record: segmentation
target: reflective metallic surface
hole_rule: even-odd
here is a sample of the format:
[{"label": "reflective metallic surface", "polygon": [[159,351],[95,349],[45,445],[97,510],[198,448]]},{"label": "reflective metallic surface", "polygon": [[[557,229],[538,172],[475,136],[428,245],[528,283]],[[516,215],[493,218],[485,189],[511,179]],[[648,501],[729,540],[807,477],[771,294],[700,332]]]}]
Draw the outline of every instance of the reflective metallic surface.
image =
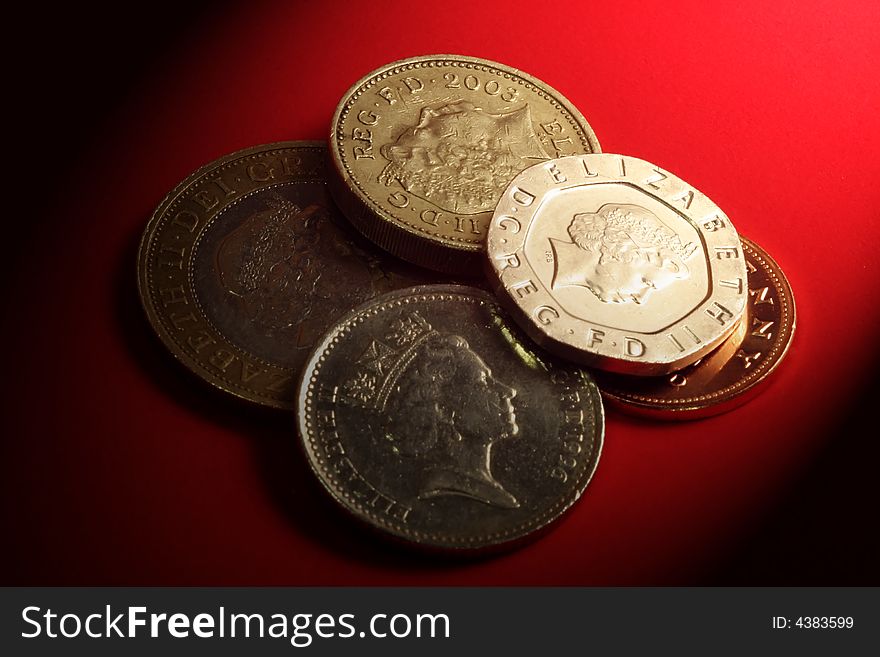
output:
[{"label": "reflective metallic surface", "polygon": [[365,304],[338,322],[317,346],[304,371],[298,401],[299,430],[310,465],[334,499],[357,518],[396,537],[433,548],[476,549],[514,543],[550,524],[578,499],[595,470],[602,445],[604,421],[599,391],[586,371],[532,352],[490,295],[474,288],[458,286],[424,286],[393,292]]},{"label": "reflective metallic surface", "polygon": [[388,251],[417,264],[456,273],[463,267],[479,270],[488,222],[504,188],[516,174],[534,163],[569,154],[597,152],[601,149],[592,130],[576,108],[548,85],[518,70],[486,60],[454,55],[421,56],[392,63],[368,74],[345,93],[332,120],[330,142],[335,175],[331,180],[334,198],[361,232]]},{"label": "reflective metallic surface", "polygon": [[207,165],[182,182],[157,208],[144,233],[138,258],[138,282],[144,308],[155,331],[173,354],[192,371],[215,386],[250,401],[279,408],[292,408],[299,371],[315,341],[327,330],[335,318],[368,299],[388,291],[437,279],[435,275],[391,258],[352,231],[328,196],[325,172],[326,148],[318,142],[286,142],[247,149]]},{"label": "reflective metallic surface", "polygon": [[790,286],[779,266],[767,253],[748,239],[741,238],[748,274],[749,306],[737,330],[716,350],[684,369],[663,377],[635,377],[596,372],[597,382],[606,398],[618,403],[625,410],[664,419],[688,419],[708,416],[730,410],[751,399],[785,356],[793,338],[796,320],[795,304]]},{"label": "reflective metallic surface", "polygon": [[671,173],[637,158],[610,154],[589,154],[556,159],[525,169],[506,188],[489,226],[486,267],[491,286],[527,333],[545,348],[561,356],[602,369],[642,375],[669,373],[701,358],[732,333],[742,315],[746,301],[746,266],[736,231],[724,213],[705,196]]}]

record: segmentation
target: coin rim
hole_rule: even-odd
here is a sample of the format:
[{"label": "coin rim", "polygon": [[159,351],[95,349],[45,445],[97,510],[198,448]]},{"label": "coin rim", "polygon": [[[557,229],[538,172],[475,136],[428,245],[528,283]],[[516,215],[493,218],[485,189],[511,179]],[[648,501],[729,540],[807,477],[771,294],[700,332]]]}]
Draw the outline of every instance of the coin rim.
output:
[{"label": "coin rim", "polygon": [[[778,293],[783,308],[780,324],[783,328],[783,335],[788,334],[784,342],[776,341],[768,356],[745,378],[712,393],[673,400],[623,392],[618,389],[608,390],[601,385],[601,379],[596,380],[604,399],[614,402],[625,410],[660,419],[697,419],[723,413],[738,407],[751,400],[759,387],[766,382],[784,359],[793,343],[797,324],[797,314],[793,288],[779,265],[764,249],[748,238],[740,236],[742,246],[750,251],[753,258],[767,262],[765,270]],[[786,324],[789,314],[791,319],[790,324]]]},{"label": "coin rim", "polygon": [[[437,295],[463,298],[469,302],[475,301],[504,310],[495,297],[485,291],[470,286],[439,284],[416,286],[393,291],[362,304],[340,318],[321,339],[306,362],[301,374],[296,403],[297,430],[301,447],[313,473],[336,503],[358,520],[397,539],[402,539],[411,545],[425,548],[458,551],[484,551],[515,544],[542,533],[565,515],[582,496],[596,472],[604,444],[605,416],[601,393],[588,370],[577,368],[583,373],[592,408],[591,419],[595,430],[592,441],[595,455],[585,467],[576,483],[561,500],[556,501],[537,517],[531,517],[511,530],[486,536],[478,536],[462,539],[443,540],[441,535],[410,531],[398,523],[389,521],[356,502],[351,502],[329,481],[323,468],[319,466],[317,455],[321,449],[318,440],[309,429],[308,413],[316,369],[329,345],[335,342],[350,322],[369,309],[380,307],[404,298]],[[579,367],[572,363],[563,363],[572,367]]]},{"label": "coin rim", "polygon": [[573,122],[582,132],[593,153],[601,153],[601,147],[593,129],[578,109],[562,94],[544,81],[513,67],[487,59],[455,54],[433,54],[406,58],[383,65],[368,73],[348,88],[339,101],[330,124],[329,147],[332,171],[336,179],[330,186],[331,192],[359,231],[382,247],[397,256],[414,263],[448,272],[454,272],[456,266],[471,265],[485,249],[485,241],[466,243],[415,228],[396,219],[392,214],[370,198],[362,191],[353,170],[344,164],[338,141],[344,137],[341,133],[341,116],[348,112],[356,98],[351,98],[373,79],[377,82],[399,67],[421,68],[422,63],[450,61],[495,68],[505,74],[520,78],[559,105],[571,115]]},{"label": "coin rim", "polygon": [[[551,353],[584,366],[611,372],[637,376],[655,376],[673,372],[684,367],[711,352],[732,334],[743,315],[748,302],[747,293],[742,307],[727,326],[711,340],[702,340],[700,348],[693,348],[674,360],[641,360],[594,352],[567,341],[564,336],[560,337],[544,332],[506,288],[502,279],[503,268],[498,267],[493,253],[490,248],[493,232],[499,232],[494,220],[499,215],[500,201],[487,232],[486,247],[483,259],[483,269],[490,286],[502,304],[510,313],[516,322],[529,336],[532,340]],[[529,172],[563,160],[581,159],[595,156],[624,158],[663,172],[667,178],[674,178],[701,196],[727,220],[726,230],[732,232],[736,241],[740,242],[738,231],[724,211],[708,196],[674,173],[653,163],[634,156],[617,153],[592,153],[566,156],[531,166],[519,173],[509,184],[504,195],[519,184],[520,179]],[[632,186],[662,202],[666,202],[640,183],[629,180],[620,180],[619,182]],[[677,325],[694,313],[694,308],[670,326]],[[743,279],[747,280],[745,264],[743,259]],[[528,235],[528,227],[521,232]],[[590,324],[584,320],[578,320],[582,324]],[[546,194],[552,187],[541,193]],[[699,233],[699,227],[693,226]],[[534,215],[529,221],[534,221]]]},{"label": "coin rim", "polygon": [[[255,392],[243,385],[234,383],[216,374],[199,360],[190,355],[167,331],[156,309],[156,301],[150,294],[151,271],[149,267],[149,256],[152,242],[168,208],[189,188],[215,170],[234,161],[275,150],[296,149],[315,149],[326,152],[327,144],[319,140],[291,140],[258,145],[235,151],[204,164],[178,183],[173,189],[166,194],[153,212],[140,238],[136,265],[137,287],[141,305],[154,332],[173,357],[201,380],[222,391],[237,398],[256,405],[283,410],[293,410],[296,398],[286,401]],[[210,329],[221,337],[222,341],[248,357],[275,369],[290,373],[293,386],[299,373],[294,369],[278,365],[245,351],[220,332],[204,311],[200,301],[194,296],[194,305]],[[191,271],[187,270],[186,276],[189,287],[194,291],[191,281]],[[204,237],[199,233],[193,241],[194,248]],[[209,222],[202,230],[208,228]],[[251,191],[257,192],[260,188]]]}]

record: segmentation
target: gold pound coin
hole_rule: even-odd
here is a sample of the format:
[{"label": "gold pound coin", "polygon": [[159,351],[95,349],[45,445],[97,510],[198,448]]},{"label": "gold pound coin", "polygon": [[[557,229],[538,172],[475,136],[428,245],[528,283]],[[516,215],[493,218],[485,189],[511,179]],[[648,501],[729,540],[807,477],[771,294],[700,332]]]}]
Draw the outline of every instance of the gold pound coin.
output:
[{"label": "gold pound coin", "polygon": [[599,144],[589,124],[569,101],[542,81],[510,67],[485,60],[455,55],[420,56],[392,63],[365,76],[344,94],[332,121],[330,141],[334,173],[330,183],[334,198],[354,225],[371,240],[391,253],[416,264],[452,273],[479,269],[488,225],[497,202],[512,177],[532,164],[567,155],[600,152]]},{"label": "gold pound coin", "polygon": [[676,371],[709,353],[733,332],[744,312],[747,295],[746,260],[736,231],[727,216],[709,198],[669,172],[635,157],[607,154],[587,154],[556,159],[529,167],[515,178],[502,195],[488,229],[486,269],[493,288],[526,332],[547,350],[574,361],[610,371],[641,375],[659,375]]},{"label": "gold pound coin", "polygon": [[295,382],[314,342],[330,327],[335,318],[364,301],[394,289],[430,281],[429,272],[395,260],[356,234],[336,209],[326,189],[326,146],[318,142],[286,142],[250,148],[224,157],[193,173],[165,198],[154,213],[143,235],[138,256],[138,285],[144,309],[157,335],[178,360],[207,382],[238,397],[267,406],[289,409],[294,406]]},{"label": "gold pound coin", "polygon": [[599,372],[595,373],[597,382],[605,397],[626,411],[661,419],[693,419],[722,413],[737,407],[753,398],[786,354],[792,342],[796,323],[795,303],[790,285],[776,262],[751,240],[741,238],[748,274],[748,288],[749,298],[747,310],[737,330],[716,350],[684,369],[664,377],[630,377]]}]

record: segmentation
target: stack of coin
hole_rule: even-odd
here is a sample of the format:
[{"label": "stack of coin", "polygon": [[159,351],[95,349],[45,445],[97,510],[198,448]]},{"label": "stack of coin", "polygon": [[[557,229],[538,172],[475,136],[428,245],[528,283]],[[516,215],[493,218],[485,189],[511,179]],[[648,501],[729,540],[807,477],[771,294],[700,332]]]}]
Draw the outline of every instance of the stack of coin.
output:
[{"label": "stack of coin", "polygon": [[595,134],[579,111],[558,92],[534,77],[501,64],[464,56],[440,55],[402,60],[377,69],[353,85],[344,95],[332,120],[330,139],[333,169],[331,182],[335,200],[358,229],[378,245],[405,260],[445,272],[480,271],[485,247],[486,231],[499,197],[513,176],[534,163],[566,155],[600,152]]},{"label": "stack of coin", "polygon": [[590,125],[569,101],[540,80],[505,65],[470,57],[439,55],[397,61],[366,75],[344,94],[332,119],[329,148],[318,142],[289,142],[251,148],[222,158],[189,176],[160,204],[146,228],[139,252],[138,281],[144,309],[157,334],[177,359],[207,382],[242,399],[295,412],[304,453],[321,484],[348,513],[393,537],[428,548],[462,551],[515,545],[549,526],[579,499],[597,466],[605,430],[601,395],[623,409],[669,419],[701,417],[727,410],[751,398],[786,353],[794,332],[795,312],[790,287],[776,263],[754,243],[740,238],[727,215],[704,195],[670,172],[635,157],[602,153]]}]

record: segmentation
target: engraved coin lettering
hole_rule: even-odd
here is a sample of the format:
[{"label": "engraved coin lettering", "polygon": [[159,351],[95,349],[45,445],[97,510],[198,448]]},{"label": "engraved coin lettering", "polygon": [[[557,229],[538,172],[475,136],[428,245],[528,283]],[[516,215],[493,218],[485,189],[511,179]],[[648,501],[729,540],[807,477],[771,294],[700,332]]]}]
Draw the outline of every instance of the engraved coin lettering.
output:
[{"label": "engraved coin lettering", "polygon": [[749,288],[749,293],[752,298],[754,304],[758,305],[763,304],[772,304],[773,300],[772,296],[769,296],[769,286],[765,286],[757,289],[753,288]]},{"label": "engraved coin lettering", "polygon": [[389,195],[388,199],[388,203],[395,207],[400,208],[405,208],[409,203],[408,196],[402,193],[396,192]]},{"label": "engraved coin lettering", "polygon": [[556,165],[550,165],[547,170],[550,175],[552,179],[555,183],[562,183],[567,181],[567,177],[560,171]]},{"label": "engraved coin lettering", "polygon": [[509,231],[513,233],[518,233],[521,229],[521,223],[515,218],[508,216],[502,216],[497,218],[495,222],[499,229]]},{"label": "engraved coin lettering", "polygon": [[520,266],[520,260],[516,253],[512,254],[502,254],[495,257],[501,262],[501,266],[502,270],[512,267],[515,268]]},{"label": "engraved coin lettering", "polygon": [[761,352],[749,353],[745,352],[745,351],[741,349],[737,352],[736,357],[742,360],[743,368],[748,369],[762,356]]},{"label": "engraved coin lettering", "polygon": [[[328,327],[333,318],[365,300],[394,289],[428,281],[437,277],[383,255],[349,228],[328,196],[324,171],[325,147],[315,142],[288,142],[252,148],[217,160],[183,181],[156,210],[145,232],[139,252],[139,287],[146,314],[165,345],[190,369],[215,386],[247,400],[274,407],[291,408],[295,392],[293,383],[312,345]],[[359,136],[371,134],[365,127]]]},{"label": "engraved coin lettering", "polygon": [[767,254],[751,241],[741,237],[742,253],[747,262],[748,284],[751,289],[764,290],[763,302],[760,294],[752,294],[744,316],[734,332],[719,347],[696,362],[666,377],[637,377],[597,372],[597,381],[604,395],[625,410],[662,419],[685,419],[702,417],[730,410],[749,400],[768,378],[786,354],[794,334],[796,315],[791,289],[780,268]]},{"label": "engraved coin lettering", "polygon": [[666,174],[658,170],[656,170],[644,180],[645,184],[656,190],[662,189],[658,183],[660,183],[666,179]]},{"label": "engraved coin lettering", "polygon": [[481,233],[476,221],[473,217],[455,217],[456,224],[454,230],[457,232],[469,232],[470,234],[477,235]]},{"label": "engraved coin lettering", "polygon": [[361,123],[368,126],[372,126],[377,124],[379,120],[379,116],[373,112],[365,110],[361,110],[357,115],[357,120]]},{"label": "engraved coin lettering", "polygon": [[454,286],[424,286],[394,292],[362,305],[339,320],[317,345],[303,374],[298,413],[300,432],[310,464],[327,490],[343,507],[361,519],[400,538],[427,546],[455,549],[478,549],[514,543],[553,521],[579,497],[595,469],[602,443],[603,417],[597,390],[585,371],[532,352],[489,295],[473,288]]},{"label": "engraved coin lettering", "polygon": [[543,324],[549,324],[555,319],[559,319],[559,312],[551,306],[540,306],[535,311],[535,317]]},{"label": "engraved coin lettering", "polygon": [[531,205],[535,199],[535,195],[519,187],[514,187],[511,191],[511,197],[513,201],[522,206],[527,207]]},{"label": "engraved coin lettering", "polygon": [[[331,141],[333,166],[332,193],[342,209],[361,232],[387,250],[414,263],[446,271],[476,270],[479,266],[486,228],[497,203],[510,180],[525,168],[563,154],[598,152],[599,146],[594,134],[580,113],[556,91],[525,73],[493,62],[461,56],[426,56],[395,62],[370,73],[345,93],[333,118]],[[447,222],[424,222],[425,210],[454,216]],[[397,194],[405,194],[409,201],[407,212],[398,200]],[[371,127],[369,136],[362,130]]]},{"label": "engraved coin lettering", "polygon": [[[673,174],[634,157],[606,154],[588,154],[560,158],[525,169],[511,181],[498,203],[488,228],[486,270],[494,290],[529,336],[554,354],[603,369],[647,376],[673,372],[697,360],[720,344],[735,328],[746,307],[745,261],[740,257],[737,232],[716,205]],[[537,321],[536,307],[550,306],[559,310],[560,317],[551,323]],[[519,266],[511,268],[501,256],[516,253]],[[518,285],[524,280],[531,282],[529,295]]]},{"label": "engraved coin lettering", "polygon": [[758,338],[769,340],[774,336],[770,329],[775,325],[776,321],[763,321],[757,317],[752,317],[752,328],[751,335]]},{"label": "engraved coin lettering", "polygon": [[735,258],[739,257],[739,250],[737,247],[729,246],[723,246],[721,247],[715,247],[715,254],[717,258]]},{"label": "engraved coin lettering", "polygon": [[643,357],[646,351],[646,346],[640,339],[627,336],[624,339],[624,350],[627,356],[637,358]]}]

